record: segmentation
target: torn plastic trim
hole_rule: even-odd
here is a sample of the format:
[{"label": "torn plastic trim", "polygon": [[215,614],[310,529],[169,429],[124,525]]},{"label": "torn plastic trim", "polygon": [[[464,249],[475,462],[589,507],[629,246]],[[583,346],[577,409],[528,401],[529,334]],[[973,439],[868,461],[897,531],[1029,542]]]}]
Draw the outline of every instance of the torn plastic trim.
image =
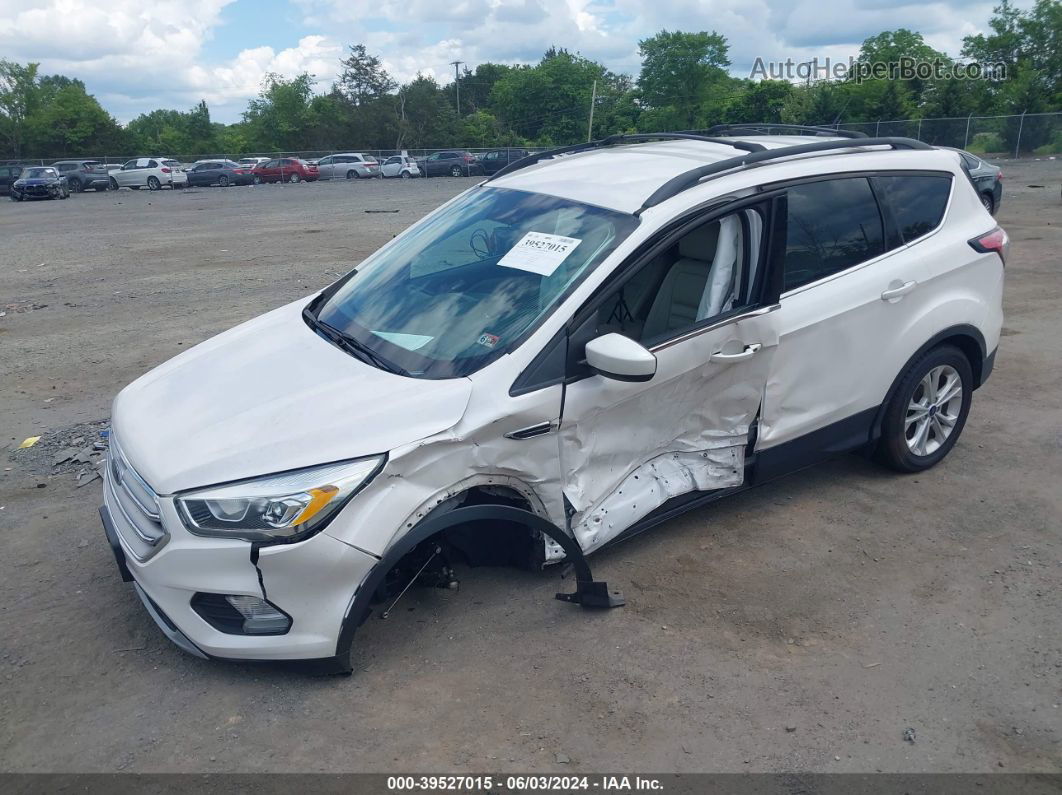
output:
[{"label": "torn plastic trim", "polygon": [[625,602],[621,593],[608,588],[607,583],[595,580],[583,551],[574,538],[548,520],[529,511],[509,506],[491,505],[458,507],[438,515],[427,517],[398,539],[358,587],[344,618],[336,648],[336,663],[339,668],[349,670],[349,655],[354,634],[371,612],[371,599],[386,575],[399,561],[419,543],[453,526],[478,521],[508,522],[521,524],[548,537],[564,549],[568,562],[574,566],[577,587],[573,593],[557,593],[558,600],[579,604],[587,608],[606,608],[622,606]]}]

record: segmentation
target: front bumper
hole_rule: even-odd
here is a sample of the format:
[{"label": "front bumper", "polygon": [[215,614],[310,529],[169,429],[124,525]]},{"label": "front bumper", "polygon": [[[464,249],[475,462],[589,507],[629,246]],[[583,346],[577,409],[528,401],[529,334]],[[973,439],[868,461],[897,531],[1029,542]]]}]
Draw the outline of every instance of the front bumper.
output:
[{"label": "front bumper", "polygon": [[[376,558],[322,533],[299,543],[255,548],[247,541],[194,537],[180,524],[170,498],[160,498],[166,538],[147,554],[128,524],[128,507],[122,508],[108,472],[104,479],[104,504],[99,513],[123,580],[132,583],[153,620],[170,640],[187,652],[202,657],[248,661],[321,660],[336,657],[342,624],[360,584],[378,562]],[[197,593],[248,595],[266,599],[292,617],[292,627],[283,635],[249,635],[224,633],[212,626],[192,608],[191,599]],[[251,561],[257,551],[257,563]]]}]

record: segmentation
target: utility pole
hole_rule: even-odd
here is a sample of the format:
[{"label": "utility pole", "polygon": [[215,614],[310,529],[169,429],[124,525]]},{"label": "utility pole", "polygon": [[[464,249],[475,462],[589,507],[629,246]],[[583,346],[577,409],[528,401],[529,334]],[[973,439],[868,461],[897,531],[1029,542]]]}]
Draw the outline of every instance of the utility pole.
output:
[{"label": "utility pole", "polygon": [[593,81],[592,96],[590,105],[589,118],[588,133],[587,142],[592,141],[592,132],[594,112],[594,107],[596,103],[596,80]]},{"label": "utility pole", "polygon": [[460,116],[460,104],[459,81],[459,66],[464,63],[458,60],[450,63],[455,67],[455,85],[457,108],[457,115]]}]

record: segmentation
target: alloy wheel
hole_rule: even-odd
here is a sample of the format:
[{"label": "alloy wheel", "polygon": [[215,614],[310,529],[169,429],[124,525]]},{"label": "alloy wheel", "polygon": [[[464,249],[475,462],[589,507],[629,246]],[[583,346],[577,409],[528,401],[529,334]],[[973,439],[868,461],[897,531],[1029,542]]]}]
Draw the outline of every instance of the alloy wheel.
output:
[{"label": "alloy wheel", "polygon": [[930,369],[916,386],[910,398],[905,419],[905,438],[909,449],[915,456],[928,456],[937,451],[946,441],[955,429],[963,406],[964,392],[962,380],[957,370],[949,365],[940,365]]}]

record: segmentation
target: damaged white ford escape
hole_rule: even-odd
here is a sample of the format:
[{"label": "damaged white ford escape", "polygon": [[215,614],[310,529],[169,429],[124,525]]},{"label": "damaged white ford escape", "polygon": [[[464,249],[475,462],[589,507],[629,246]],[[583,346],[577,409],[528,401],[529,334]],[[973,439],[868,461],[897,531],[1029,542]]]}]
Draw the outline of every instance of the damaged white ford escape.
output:
[{"label": "damaged white ford escape", "polygon": [[947,455],[963,430],[974,392],[991,373],[1000,332],[1006,235],[982,206],[956,155],[913,140],[774,127],[618,137],[526,157],[432,212],[326,289],[222,333],[147,373],[117,394],[101,516],[119,567],[163,632],[186,652],[207,658],[310,661],[322,670],[349,671],[352,636],[376,604],[389,604],[413,583],[454,586],[453,564],[541,566],[565,559],[576,567],[575,590],[557,597],[589,607],[622,605],[622,596],[591,576],[585,555],[680,513],[843,451],[865,451],[902,473],[927,469]]}]

